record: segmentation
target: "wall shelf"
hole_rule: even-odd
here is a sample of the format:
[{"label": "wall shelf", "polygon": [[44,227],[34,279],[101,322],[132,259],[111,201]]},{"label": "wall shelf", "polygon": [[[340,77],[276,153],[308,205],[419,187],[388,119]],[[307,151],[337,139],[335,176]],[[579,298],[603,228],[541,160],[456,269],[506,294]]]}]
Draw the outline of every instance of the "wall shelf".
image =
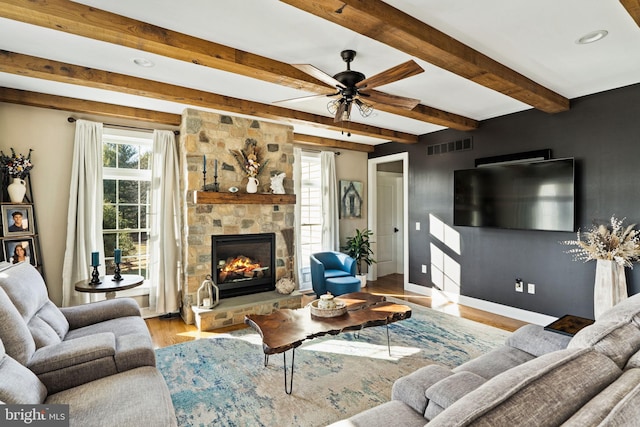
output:
[{"label": "wall shelf", "polygon": [[275,205],[286,204],[296,204],[296,196],[293,194],[282,194],[260,193],[251,194],[247,193],[214,192],[202,191],[194,191],[194,203],[199,204],[271,204]]}]

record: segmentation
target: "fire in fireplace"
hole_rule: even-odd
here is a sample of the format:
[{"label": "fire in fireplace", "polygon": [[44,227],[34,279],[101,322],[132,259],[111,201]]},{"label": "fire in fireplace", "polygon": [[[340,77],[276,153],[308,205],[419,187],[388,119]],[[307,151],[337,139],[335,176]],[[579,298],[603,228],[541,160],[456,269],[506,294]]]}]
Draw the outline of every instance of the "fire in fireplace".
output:
[{"label": "fire in fireplace", "polygon": [[220,299],[224,298],[274,290],[275,286],[275,233],[261,233],[259,234],[212,235],[212,276],[220,291]]}]

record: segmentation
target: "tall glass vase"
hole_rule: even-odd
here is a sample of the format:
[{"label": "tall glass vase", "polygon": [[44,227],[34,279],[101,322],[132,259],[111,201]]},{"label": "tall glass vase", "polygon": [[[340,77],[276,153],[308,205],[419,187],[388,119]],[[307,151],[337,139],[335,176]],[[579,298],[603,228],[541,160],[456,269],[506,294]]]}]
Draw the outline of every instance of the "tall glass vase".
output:
[{"label": "tall glass vase", "polygon": [[595,281],[594,290],[594,315],[596,320],[607,310],[623,300],[627,298],[627,287],[625,273],[625,268],[614,261],[608,260],[602,260],[598,259],[596,265]]}]

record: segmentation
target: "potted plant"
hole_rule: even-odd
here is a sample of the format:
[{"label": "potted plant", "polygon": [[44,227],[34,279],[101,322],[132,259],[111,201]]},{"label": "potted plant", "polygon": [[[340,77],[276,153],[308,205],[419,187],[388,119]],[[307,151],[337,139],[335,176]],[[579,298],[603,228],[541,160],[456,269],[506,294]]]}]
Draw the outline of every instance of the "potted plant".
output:
[{"label": "potted plant", "polygon": [[349,256],[355,259],[357,267],[357,277],[359,277],[361,281],[362,287],[366,287],[366,276],[363,272],[363,263],[365,263],[369,266],[376,261],[371,256],[374,252],[371,250],[369,238],[374,234],[371,230],[365,228],[361,230],[355,229],[355,236],[348,237],[344,249]]}]

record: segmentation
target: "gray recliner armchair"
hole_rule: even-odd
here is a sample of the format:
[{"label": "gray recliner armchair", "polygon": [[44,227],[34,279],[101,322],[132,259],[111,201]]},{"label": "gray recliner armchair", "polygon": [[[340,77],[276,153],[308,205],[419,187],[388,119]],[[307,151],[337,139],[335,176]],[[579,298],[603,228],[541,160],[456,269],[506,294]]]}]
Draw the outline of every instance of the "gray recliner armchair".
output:
[{"label": "gray recliner armchair", "polygon": [[32,371],[46,387],[49,393],[54,393],[121,372],[144,366],[155,366],[155,356],[149,333],[136,302],[131,299],[114,299],[74,307],[58,308],[49,300],[45,283],[39,272],[28,263],[21,263],[0,272],[0,337],[9,356]]}]

